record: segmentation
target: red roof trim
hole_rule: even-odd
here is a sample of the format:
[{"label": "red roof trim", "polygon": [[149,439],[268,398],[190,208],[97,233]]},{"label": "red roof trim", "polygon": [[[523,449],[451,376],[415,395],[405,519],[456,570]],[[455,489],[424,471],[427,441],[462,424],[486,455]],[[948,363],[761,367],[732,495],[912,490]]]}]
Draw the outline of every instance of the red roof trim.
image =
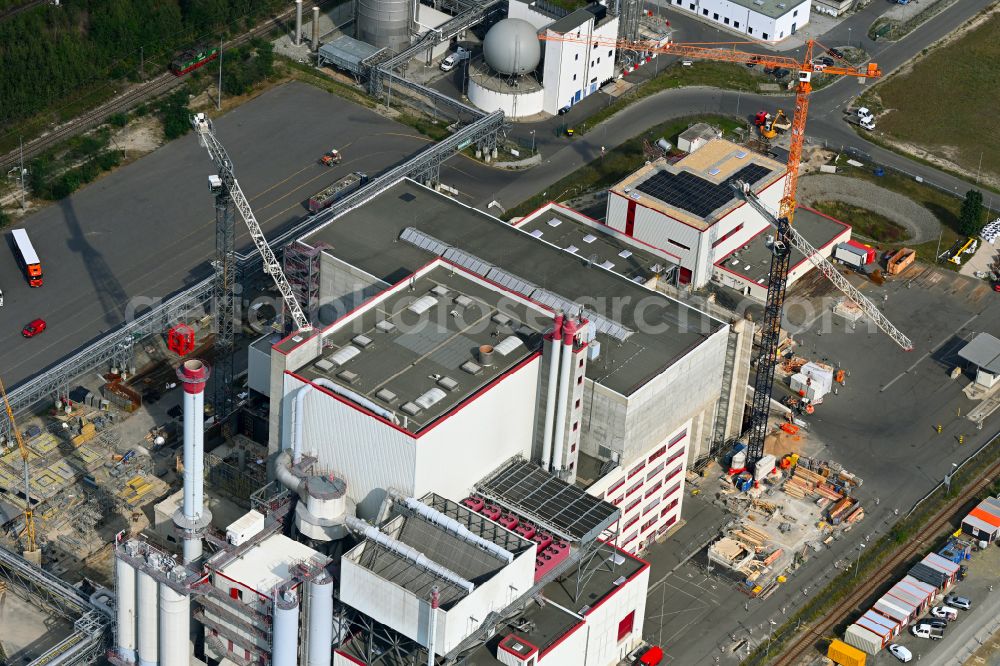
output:
[{"label": "red roof trim", "polygon": [[585,624],[586,620],[581,620],[555,641],[539,653],[539,661],[545,657],[550,652],[563,642]]},{"label": "red roof trim", "polygon": [[[528,659],[534,654],[538,652],[538,647],[516,634],[510,634],[501,641],[498,646],[499,648],[523,661]],[[516,640],[531,649],[527,655],[523,655],[509,648],[504,644],[512,639]]]},{"label": "red roof trim", "polygon": [[361,666],[367,666],[363,662],[359,661],[355,658],[344,652],[338,649],[335,649],[334,652],[338,655],[343,657],[348,660],[352,663]]}]

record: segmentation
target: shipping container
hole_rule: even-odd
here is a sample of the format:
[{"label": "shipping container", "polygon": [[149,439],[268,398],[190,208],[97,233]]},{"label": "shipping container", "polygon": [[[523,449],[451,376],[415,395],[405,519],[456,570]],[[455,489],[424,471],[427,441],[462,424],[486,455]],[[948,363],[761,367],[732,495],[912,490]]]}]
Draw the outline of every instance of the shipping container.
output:
[{"label": "shipping container", "polygon": [[330,206],[340,199],[363,186],[368,180],[367,174],[359,172],[354,172],[334,183],[311,197],[308,202],[308,207],[311,212],[317,212]]},{"label": "shipping container", "polygon": [[898,275],[915,261],[916,255],[914,250],[907,248],[902,248],[890,257],[887,263],[887,271],[889,275]]},{"label": "shipping container", "polygon": [[859,649],[868,654],[875,655],[879,653],[883,647],[883,642],[881,637],[869,630],[857,624],[852,624],[846,629],[844,641],[849,645]]},{"label": "shipping container", "polygon": [[866,262],[865,260],[867,255],[864,251],[860,250],[846,243],[841,243],[836,246],[834,252],[834,258],[856,268],[862,267]]},{"label": "shipping container", "polygon": [[865,666],[866,660],[866,654],[854,647],[840,640],[832,640],[828,649],[827,657],[840,666]]},{"label": "shipping container", "polygon": [[851,239],[847,241],[847,245],[848,245],[864,253],[865,258],[864,263],[867,264],[874,262],[876,257],[876,253],[875,248]]}]

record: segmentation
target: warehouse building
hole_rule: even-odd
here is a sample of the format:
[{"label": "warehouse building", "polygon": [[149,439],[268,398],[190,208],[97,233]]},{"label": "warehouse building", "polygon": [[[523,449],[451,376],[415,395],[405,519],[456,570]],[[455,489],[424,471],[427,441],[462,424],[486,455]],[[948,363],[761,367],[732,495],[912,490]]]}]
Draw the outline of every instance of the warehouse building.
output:
[{"label": "warehouse building", "polygon": [[274,344],[269,357],[251,355],[251,375],[267,386],[254,387],[271,396],[271,449],[295,449],[348,481],[348,495],[363,519],[373,517],[389,487],[418,496],[431,490],[459,502],[506,458],[515,455],[535,461],[558,478],[625,509],[618,541],[628,552],[638,552],[680,520],[686,465],[707,455],[719,426],[728,426],[731,410],[719,406],[723,375],[731,326],[646,287],[656,271],[630,268],[632,257],[624,246],[613,255],[621,262],[593,261],[585,249],[564,247],[557,238],[514,227],[405,179],[297,243],[299,252],[316,251],[320,303],[315,309],[334,323]]},{"label": "warehouse building", "polygon": [[781,0],[672,0],[671,4],[675,8],[695,15],[706,21],[711,21],[729,30],[745,34],[753,39],[764,42],[778,42],[792,35],[809,22],[811,1]]}]

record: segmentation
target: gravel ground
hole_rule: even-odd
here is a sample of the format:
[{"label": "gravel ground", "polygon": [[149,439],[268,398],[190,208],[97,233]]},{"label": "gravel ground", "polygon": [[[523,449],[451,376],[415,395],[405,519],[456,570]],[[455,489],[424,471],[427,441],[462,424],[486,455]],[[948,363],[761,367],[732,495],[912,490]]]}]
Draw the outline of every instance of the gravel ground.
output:
[{"label": "gravel ground", "polygon": [[[941,225],[930,211],[904,196],[860,179],[833,175],[811,175],[799,179],[797,197],[800,202],[811,205],[816,201],[833,200],[864,208],[884,216],[909,230],[910,237],[907,242],[917,244],[936,238]],[[842,220],[848,224],[851,220]]]}]

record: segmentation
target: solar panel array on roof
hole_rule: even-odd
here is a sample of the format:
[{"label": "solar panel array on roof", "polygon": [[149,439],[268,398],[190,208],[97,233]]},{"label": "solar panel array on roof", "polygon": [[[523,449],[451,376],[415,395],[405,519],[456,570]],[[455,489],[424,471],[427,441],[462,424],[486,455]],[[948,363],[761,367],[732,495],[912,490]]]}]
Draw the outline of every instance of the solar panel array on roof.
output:
[{"label": "solar panel array on roof", "polygon": [[529,518],[538,524],[572,541],[591,542],[618,520],[622,512],[614,505],[588,494],[581,488],[567,483],[541,470],[535,463],[516,457],[477,485],[476,489],[480,494]]},{"label": "solar panel array on roof", "polygon": [[771,168],[756,164],[751,164],[744,167],[722,182],[717,184],[687,171],[676,173],[661,170],[634,188],[638,191],[658,199],[669,205],[685,210],[703,219],[735,197],[731,184],[738,180],[751,184],[755,183],[771,173]]}]

